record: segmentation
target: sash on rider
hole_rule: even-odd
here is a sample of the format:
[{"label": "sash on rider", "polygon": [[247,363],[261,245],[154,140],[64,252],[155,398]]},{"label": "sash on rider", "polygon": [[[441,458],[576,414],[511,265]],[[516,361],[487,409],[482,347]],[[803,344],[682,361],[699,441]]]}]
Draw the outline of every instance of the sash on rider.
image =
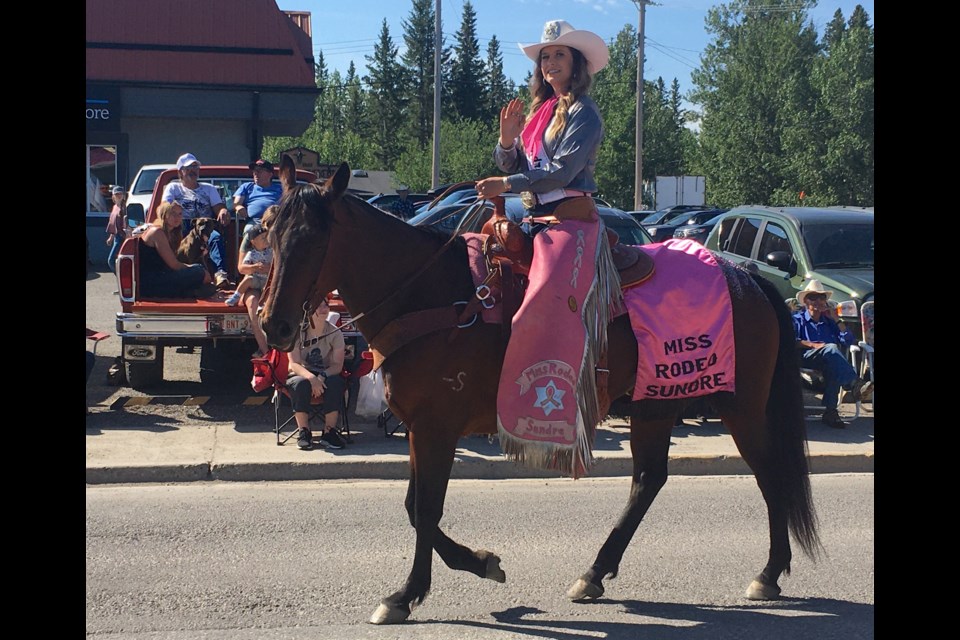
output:
[{"label": "sash on rider", "polygon": [[525,299],[514,317],[498,389],[497,418],[501,448],[508,457],[533,467],[556,470],[576,478],[585,474],[592,463],[592,447],[596,426],[600,420],[595,377],[596,364],[607,345],[607,325],[621,303],[619,283],[602,222],[594,211],[593,221],[565,220],[534,236],[534,252]]}]

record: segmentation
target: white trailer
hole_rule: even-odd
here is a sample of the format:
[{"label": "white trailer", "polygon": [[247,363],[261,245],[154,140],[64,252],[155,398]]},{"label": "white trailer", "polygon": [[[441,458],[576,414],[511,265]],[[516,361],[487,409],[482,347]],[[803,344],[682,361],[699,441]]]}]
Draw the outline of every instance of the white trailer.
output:
[{"label": "white trailer", "polygon": [[657,176],[655,191],[655,209],[659,210],[676,205],[705,205],[705,176]]}]

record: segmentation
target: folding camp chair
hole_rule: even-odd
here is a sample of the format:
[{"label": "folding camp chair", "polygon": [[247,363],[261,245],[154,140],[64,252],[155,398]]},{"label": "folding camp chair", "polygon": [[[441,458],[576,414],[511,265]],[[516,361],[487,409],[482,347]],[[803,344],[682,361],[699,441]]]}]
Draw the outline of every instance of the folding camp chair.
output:
[{"label": "folding camp chair", "polygon": [[[874,301],[867,301],[861,307],[861,315],[862,338],[857,344],[850,347],[852,363],[861,378],[869,377],[870,383],[874,383]],[[872,412],[875,408],[874,400],[875,395],[875,388],[871,393],[870,404]]]},{"label": "folding camp chair", "polygon": [[93,341],[93,355],[96,356],[96,352],[98,344],[103,340],[110,337],[112,335],[104,332],[98,332],[93,330],[89,328],[86,328],[86,339]]},{"label": "folding camp chair", "polygon": [[[255,362],[265,364],[271,370],[273,393],[271,402],[274,406],[276,445],[281,446],[296,435],[298,430],[293,409],[291,391],[286,382],[288,364],[286,354],[274,360],[267,358],[257,358]],[[372,367],[372,351],[361,352],[361,362],[355,373],[345,369],[340,374],[346,382],[338,413],[338,421],[336,428],[345,441],[352,443],[348,412],[349,379],[353,376],[366,375]],[[311,400],[311,409],[308,413],[308,423],[318,417],[323,418],[322,409],[323,397]],[[289,405],[289,414],[282,421],[284,397]]]},{"label": "folding camp chair", "polygon": [[[86,333],[85,338],[93,342],[93,347],[92,351],[86,351],[86,380],[88,381],[95,364],[97,348],[100,342],[111,336],[108,333],[95,331],[89,328],[85,328]],[[86,413],[89,413],[89,409],[86,407]]]},{"label": "folding camp chair", "polygon": [[[384,432],[384,437],[389,437],[395,434],[400,428],[404,429],[403,437],[407,438],[407,433],[405,424],[397,419],[389,408],[380,413],[377,418],[378,428],[381,428]],[[391,420],[397,421],[392,427],[390,426]]]}]

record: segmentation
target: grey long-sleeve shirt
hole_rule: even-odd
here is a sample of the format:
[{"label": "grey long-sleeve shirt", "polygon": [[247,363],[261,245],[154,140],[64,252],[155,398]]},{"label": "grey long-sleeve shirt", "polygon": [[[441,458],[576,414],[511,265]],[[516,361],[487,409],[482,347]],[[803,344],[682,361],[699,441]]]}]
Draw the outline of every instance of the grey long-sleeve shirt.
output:
[{"label": "grey long-sleeve shirt", "polygon": [[545,152],[550,161],[547,166],[537,169],[531,168],[524,154],[521,139],[516,139],[513,149],[503,149],[498,142],[494,150],[494,160],[501,170],[510,174],[507,179],[512,192],[530,191],[534,193],[546,193],[555,189],[564,188],[592,193],[598,191],[594,175],[598,149],[603,136],[603,121],[596,103],[588,96],[581,96],[569,109],[565,127],[556,138],[550,138],[545,133],[543,143]]}]

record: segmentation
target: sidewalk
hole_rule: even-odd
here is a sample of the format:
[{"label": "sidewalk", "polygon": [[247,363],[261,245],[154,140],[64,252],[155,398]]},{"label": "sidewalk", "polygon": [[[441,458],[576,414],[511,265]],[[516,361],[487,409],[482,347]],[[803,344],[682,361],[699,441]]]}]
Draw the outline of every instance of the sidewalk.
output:
[{"label": "sidewalk", "polygon": [[[87,417],[86,454],[86,480],[87,484],[159,482],[163,483],[208,480],[235,481],[275,481],[329,479],[408,479],[408,443],[401,434],[386,437],[373,421],[351,420],[352,444],[341,450],[299,451],[294,438],[278,447],[270,425],[215,420],[193,420],[187,425],[132,413],[99,428],[96,416]],[[686,420],[683,426],[675,427],[671,439],[669,470],[672,475],[750,475],[750,471],[738,453],[730,435],[717,420],[704,421]],[[811,473],[872,473],[874,469],[874,433],[872,412],[864,408],[860,417],[843,430],[830,429],[815,416],[807,420]],[[529,468],[504,458],[497,441],[483,436],[463,437],[456,454],[452,477],[462,479],[536,478],[560,478],[558,473]],[[627,421],[612,417],[600,425],[594,447],[595,462],[587,477],[630,476],[632,468]]]}]

